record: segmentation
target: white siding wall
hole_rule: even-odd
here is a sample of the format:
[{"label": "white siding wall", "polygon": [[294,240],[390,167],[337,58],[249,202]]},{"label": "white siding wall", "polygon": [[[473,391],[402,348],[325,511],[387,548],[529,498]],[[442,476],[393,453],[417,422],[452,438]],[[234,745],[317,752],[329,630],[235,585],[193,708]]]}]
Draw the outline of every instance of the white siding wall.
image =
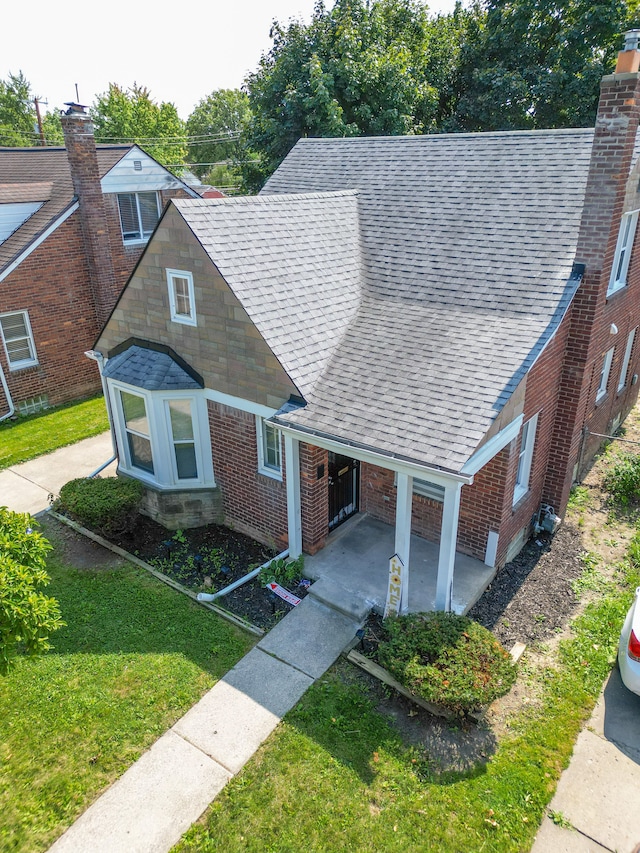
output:
[{"label": "white siding wall", "polygon": [[[185,188],[183,182],[178,179],[138,148],[134,147],[104,176],[101,182],[103,193],[138,192],[153,191],[176,188]],[[142,165],[142,170],[136,170],[134,164],[138,160]]]}]

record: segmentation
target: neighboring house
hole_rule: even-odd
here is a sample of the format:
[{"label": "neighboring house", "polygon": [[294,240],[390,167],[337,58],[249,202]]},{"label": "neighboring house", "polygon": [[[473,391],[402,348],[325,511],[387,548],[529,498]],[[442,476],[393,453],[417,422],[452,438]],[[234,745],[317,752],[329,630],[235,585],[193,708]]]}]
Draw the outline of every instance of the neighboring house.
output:
[{"label": "neighboring house", "polygon": [[13,411],[29,412],[100,391],[99,375],[82,353],[90,348],[153,231],[167,200],[174,197],[198,197],[196,193],[135,145],[95,145],[92,124],[81,108],[72,108],[62,118],[66,148],[0,148],[0,418]]},{"label": "neighboring house", "polygon": [[295,554],[320,550],[335,527],[358,510],[395,526],[395,551],[410,565],[410,532],[439,543],[436,607],[450,609],[456,549],[497,569],[515,556],[539,521],[554,522],[542,504],[564,513],[573,481],[636,401],[640,312],[640,257],[637,251],[640,167],[634,150],[640,116],[640,52],[622,51],[617,72],[604,78],[595,129],[344,139],[301,139],[256,198],[171,201],[95,346],[103,357],[122,472],[147,485],[146,511],[169,526],[195,525],[215,518]]}]

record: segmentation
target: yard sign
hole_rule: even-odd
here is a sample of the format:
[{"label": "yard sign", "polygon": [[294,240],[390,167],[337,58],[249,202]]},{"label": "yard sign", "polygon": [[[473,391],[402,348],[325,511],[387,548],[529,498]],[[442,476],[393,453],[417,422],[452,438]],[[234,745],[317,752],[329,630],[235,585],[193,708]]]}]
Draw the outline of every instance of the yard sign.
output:
[{"label": "yard sign", "polygon": [[289,604],[296,606],[301,602],[300,598],[294,595],[274,581],[272,581],[265,586]]},{"label": "yard sign", "polygon": [[384,619],[391,615],[398,615],[401,610],[403,596],[406,595],[404,574],[404,564],[398,554],[394,554],[389,563],[389,579],[388,590],[384,615]]}]

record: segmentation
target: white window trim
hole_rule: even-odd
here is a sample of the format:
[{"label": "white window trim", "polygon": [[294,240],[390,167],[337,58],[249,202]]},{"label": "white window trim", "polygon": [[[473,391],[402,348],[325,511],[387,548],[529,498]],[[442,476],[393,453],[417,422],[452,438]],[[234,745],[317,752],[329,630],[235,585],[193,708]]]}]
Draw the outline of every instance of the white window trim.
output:
[{"label": "white window trim", "polygon": [[[169,489],[212,488],[216,486],[213,468],[206,398],[202,392],[186,391],[150,391],[111,379],[107,379],[116,436],[119,452],[119,470],[157,489]],[[154,471],[153,475],[133,466],[131,462],[119,392],[121,390],[144,398],[146,407]],[[179,479],[173,449],[174,445],[166,403],[178,399],[188,399],[191,403],[198,477],[191,479]]]},{"label": "white window trim", "polygon": [[[118,214],[120,222],[123,241],[124,246],[144,245],[149,241],[150,235],[144,236],[142,225],[142,218],[140,210],[139,195],[142,192],[155,192],[158,217],[159,220],[161,213],[159,194],[157,190],[124,191],[116,193],[116,204],[118,208]],[[139,238],[125,238],[120,212],[118,199],[117,197],[121,195],[132,195],[135,197],[138,222],[142,236]]]},{"label": "white window trim", "polygon": [[[444,503],[445,487],[432,481],[413,477],[413,488],[412,493],[429,500],[438,503]],[[394,476],[394,487],[397,487],[397,471]]]},{"label": "white window trim", "polygon": [[[518,456],[518,471],[514,488],[513,501],[514,507],[528,492],[537,428],[538,412],[535,415],[523,424],[522,428],[520,449]],[[521,468],[520,464],[521,459],[523,463]]]},{"label": "white window trim", "polygon": [[600,402],[607,395],[607,386],[614,353],[616,347],[611,347],[606,353],[603,360],[599,386],[596,395],[596,403]]},{"label": "white window trim", "polygon": [[9,353],[1,321],[0,324],[0,334],[2,339],[9,370],[13,372],[38,365],[38,361],[33,334],[30,322],[29,315],[27,310],[7,312],[0,315],[0,322],[3,318],[15,316],[19,314],[23,316],[24,323],[27,334],[27,340],[31,354],[31,358],[18,361],[12,363]]},{"label": "white window trim", "polygon": [[265,438],[265,431],[267,424],[264,418],[256,415],[256,429],[258,462],[258,472],[275,480],[282,481],[283,477],[282,470],[282,461],[283,457],[282,450],[282,432],[271,424],[268,425],[272,427],[278,432],[280,444],[280,467],[277,469],[267,465],[265,461],[266,457]]},{"label": "white window trim", "polygon": [[623,361],[621,368],[619,380],[617,388],[618,393],[624,389],[626,385],[627,376],[632,350],[637,329],[637,327],[629,332],[626,345]]},{"label": "white window trim", "polygon": [[[194,289],[193,274],[189,271],[166,268],[166,273],[170,307],[170,315],[173,322],[191,326],[197,326],[197,322],[195,302],[195,293]],[[182,278],[187,280],[190,310],[190,315],[177,314],[176,300],[175,278]]]},{"label": "white window trim", "polygon": [[639,210],[626,212],[622,215],[617,243],[607,293],[608,297],[626,286],[629,266],[637,225]]}]

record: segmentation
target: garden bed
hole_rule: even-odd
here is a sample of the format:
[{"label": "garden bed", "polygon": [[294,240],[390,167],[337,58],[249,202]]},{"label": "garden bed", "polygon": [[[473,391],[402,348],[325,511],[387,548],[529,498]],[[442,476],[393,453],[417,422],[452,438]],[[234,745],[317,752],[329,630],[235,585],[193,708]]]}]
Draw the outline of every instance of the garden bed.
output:
[{"label": "garden bed", "polygon": [[[275,556],[275,552],[247,536],[222,525],[212,524],[197,528],[172,532],[145,516],[139,515],[129,532],[106,537],[109,542],[150,565],[154,569],[194,593],[214,593],[233,583]],[[265,631],[273,627],[293,607],[265,588],[257,577],[214,601],[216,606]],[[301,599],[307,593],[305,588],[298,587],[290,590]]]}]

